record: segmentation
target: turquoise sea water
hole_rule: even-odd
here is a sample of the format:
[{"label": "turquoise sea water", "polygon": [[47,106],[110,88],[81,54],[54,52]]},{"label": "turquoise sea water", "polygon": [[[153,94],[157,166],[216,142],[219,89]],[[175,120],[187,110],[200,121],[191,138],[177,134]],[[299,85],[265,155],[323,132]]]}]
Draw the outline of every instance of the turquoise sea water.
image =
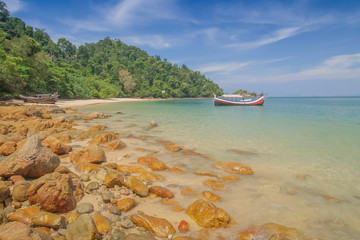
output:
[{"label": "turquoise sea water", "polygon": [[[328,97],[278,98],[266,98],[264,106],[214,106],[211,99],[193,99],[116,103],[86,107],[81,111],[90,112],[99,111],[113,114],[113,118],[101,120],[113,130],[121,132],[152,135],[160,139],[170,140],[185,147],[211,156],[214,161],[239,161],[251,166],[255,172],[255,176],[243,179],[229,187],[226,193],[228,201],[225,205],[234,215],[234,219],[241,219],[239,226],[245,228],[251,224],[262,224],[268,222],[275,222],[300,229],[308,236],[332,240],[345,240],[360,239],[360,97]],[[145,129],[153,119],[160,125],[150,130]],[[123,122],[113,122],[119,118]],[[115,114],[120,111],[124,114]]]}]

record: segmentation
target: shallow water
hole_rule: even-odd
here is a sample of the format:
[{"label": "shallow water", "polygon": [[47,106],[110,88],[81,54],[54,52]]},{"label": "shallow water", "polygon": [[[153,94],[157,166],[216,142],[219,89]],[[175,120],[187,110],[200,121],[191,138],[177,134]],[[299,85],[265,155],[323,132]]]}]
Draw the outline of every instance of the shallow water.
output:
[{"label": "shallow water", "polygon": [[[263,107],[249,106],[219,106],[215,107],[210,99],[163,100],[159,101],[117,103],[89,106],[81,110],[87,112],[99,111],[113,114],[112,118],[98,121],[123,134],[150,135],[158,139],[170,140],[189,149],[211,156],[212,160],[191,160],[185,157],[171,157],[174,163],[184,162],[188,169],[214,170],[210,164],[214,161],[239,161],[251,166],[256,173],[252,176],[242,176],[240,180],[227,185],[227,190],[219,193],[226,200],[216,205],[225,209],[235,218],[239,229],[243,229],[252,224],[262,224],[268,222],[273,222],[297,228],[302,231],[309,237],[317,237],[321,239],[336,240],[342,239],[351,240],[360,239],[360,150],[358,146],[360,142],[360,97],[330,98],[267,98]],[[160,125],[150,130],[146,128],[153,119]],[[184,182],[191,184],[191,180],[184,178]],[[115,114],[120,111],[124,114]],[[115,123],[114,120],[123,120]]]}]

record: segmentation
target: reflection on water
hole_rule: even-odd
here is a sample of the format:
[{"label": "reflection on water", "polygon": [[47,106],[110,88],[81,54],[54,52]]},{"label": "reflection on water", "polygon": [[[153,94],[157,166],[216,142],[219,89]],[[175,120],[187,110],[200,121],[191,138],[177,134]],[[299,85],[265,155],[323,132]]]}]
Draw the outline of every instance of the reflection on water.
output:
[{"label": "reflection on water", "polygon": [[[87,107],[82,111],[100,111],[114,114],[112,118],[100,120],[114,130],[127,135],[150,135],[158,139],[165,139],[183,145],[188,149],[210,156],[211,160],[199,158],[195,161],[191,156],[162,156],[176,163],[182,163],[190,172],[198,169],[212,171],[212,161],[240,161],[252,167],[256,175],[242,177],[237,181],[227,185],[226,191],[220,193],[225,200],[217,205],[231,212],[241,230],[252,224],[262,224],[268,222],[273,222],[298,228],[309,236],[332,240],[344,239],[351,240],[360,239],[360,185],[358,184],[360,175],[360,151],[358,147],[360,140],[360,98],[268,98],[263,107],[215,107],[210,100],[178,100],[120,103]],[[160,125],[150,130],[147,127],[153,119]],[[181,179],[183,184],[196,185],[189,179]],[[154,139],[148,138],[145,142],[155,143]],[[124,114],[118,115],[118,110]]]}]

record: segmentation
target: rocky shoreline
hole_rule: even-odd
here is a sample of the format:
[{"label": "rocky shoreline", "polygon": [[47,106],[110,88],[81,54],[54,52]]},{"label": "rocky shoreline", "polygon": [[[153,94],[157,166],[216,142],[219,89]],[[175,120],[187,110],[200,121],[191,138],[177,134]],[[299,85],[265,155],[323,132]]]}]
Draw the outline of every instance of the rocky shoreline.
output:
[{"label": "rocky shoreline", "polygon": [[[31,239],[77,240],[86,239],[116,239],[120,240],[165,239],[184,240],[227,239],[248,240],[252,239],[291,240],[316,240],[305,236],[299,230],[274,223],[265,223],[259,226],[251,226],[247,229],[239,229],[235,221],[227,211],[216,205],[223,200],[220,193],[230,182],[239,180],[239,176],[250,177],[254,173],[250,166],[236,162],[212,161],[213,171],[205,171],[199,167],[190,173],[183,162],[175,164],[158,153],[163,152],[210,162],[209,157],[165,140],[158,139],[154,140],[150,150],[143,142],[152,136],[122,135],[118,132],[108,131],[107,126],[97,124],[96,120],[112,117],[103,113],[79,113],[75,108],[62,108],[55,106],[34,106],[0,106],[0,240]],[[181,186],[181,178],[193,178],[197,186]],[[156,128],[156,122],[151,122],[147,129]]]}]

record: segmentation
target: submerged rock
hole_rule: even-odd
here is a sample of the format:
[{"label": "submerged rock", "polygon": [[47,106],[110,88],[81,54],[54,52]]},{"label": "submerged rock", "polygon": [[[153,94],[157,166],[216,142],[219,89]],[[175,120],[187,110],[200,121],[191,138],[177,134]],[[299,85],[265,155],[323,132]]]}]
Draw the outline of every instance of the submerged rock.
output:
[{"label": "submerged rock", "polygon": [[254,171],[248,166],[242,163],[238,162],[215,162],[214,165],[215,167],[226,171],[227,172],[234,173],[242,175],[245,175],[254,174]]},{"label": "submerged rock", "polygon": [[92,144],[88,146],[88,147],[71,152],[70,157],[70,161],[76,164],[83,163],[100,163],[105,161],[106,159],[104,151],[103,151],[99,145],[95,144]]},{"label": "submerged rock", "polygon": [[142,182],[136,177],[135,176],[131,176],[126,180],[125,185],[129,188],[134,192],[140,196],[145,197],[149,194],[149,191],[146,185]]},{"label": "submerged rock", "polygon": [[153,186],[149,188],[149,192],[150,192],[158,196],[158,197],[165,198],[173,198],[174,196],[174,195],[169,189],[159,186]]},{"label": "submerged rock", "polygon": [[0,176],[8,177],[14,175],[21,175],[24,177],[40,177],[48,173],[52,172],[59,166],[60,162],[59,157],[50,150],[42,145],[38,137],[34,135],[29,137],[22,148],[16,151],[11,155],[5,158],[1,161]]}]

